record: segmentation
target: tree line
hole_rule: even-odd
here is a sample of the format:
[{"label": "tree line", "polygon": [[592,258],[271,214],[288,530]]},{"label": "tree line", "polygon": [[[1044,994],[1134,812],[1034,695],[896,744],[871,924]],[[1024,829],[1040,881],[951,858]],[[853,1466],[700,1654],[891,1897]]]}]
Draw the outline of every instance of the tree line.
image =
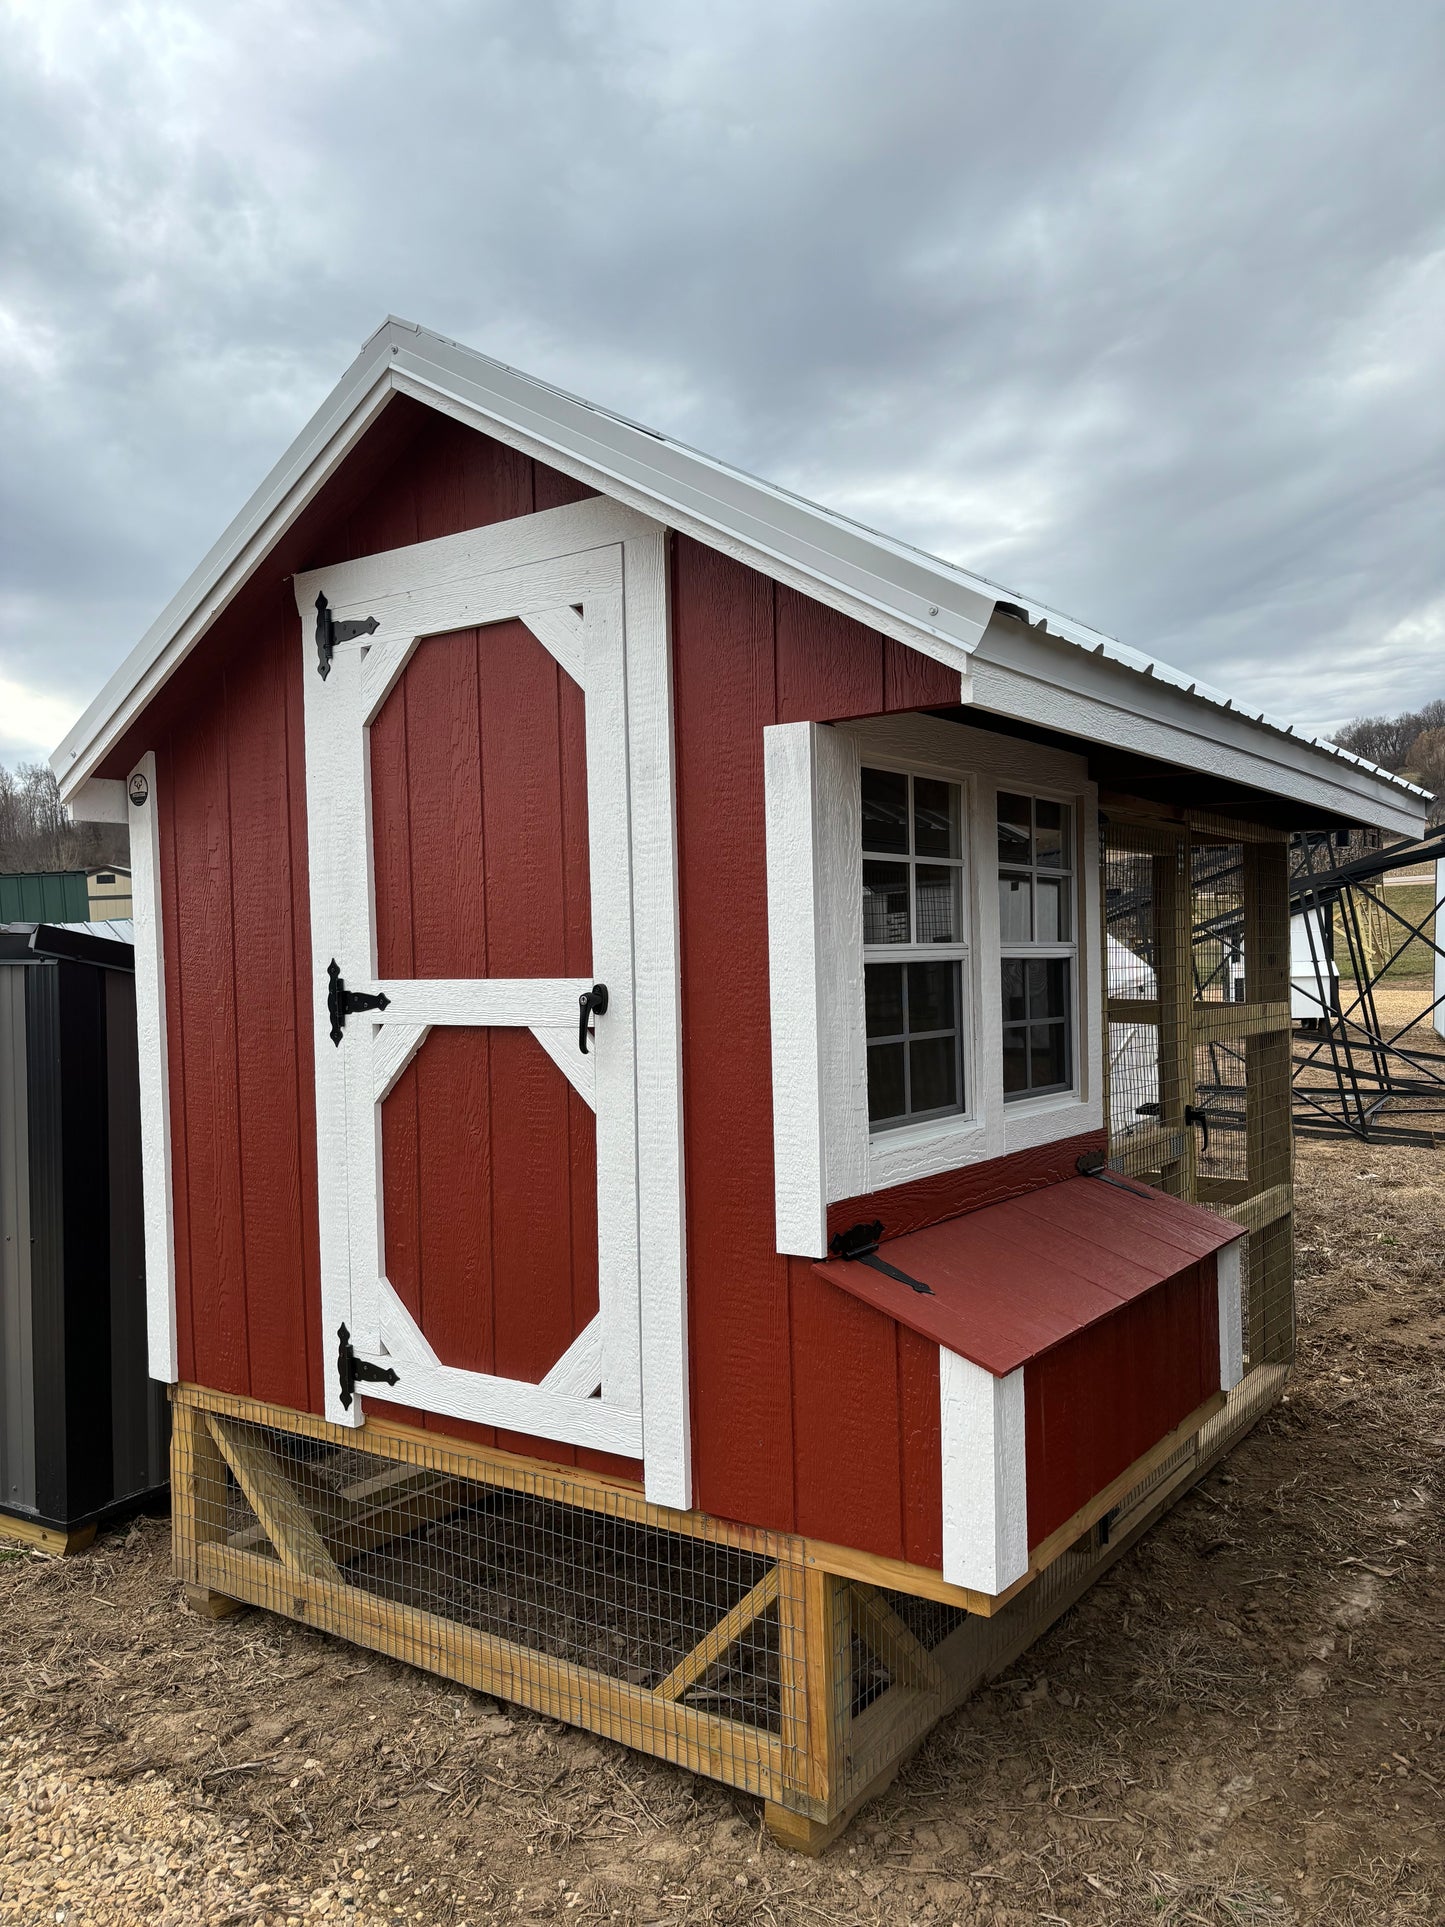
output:
[{"label": "tree line", "polygon": [[1344,748],[1431,791],[1437,798],[1431,812],[1431,823],[1445,822],[1445,697],[1425,704],[1422,708],[1392,716],[1364,716],[1335,731],[1334,740]]},{"label": "tree line", "polygon": [[60,797],[57,780],[48,765],[21,763],[13,770],[0,763],[0,873],[25,873],[86,870],[113,864],[129,863],[128,831],[124,825],[75,822]]}]

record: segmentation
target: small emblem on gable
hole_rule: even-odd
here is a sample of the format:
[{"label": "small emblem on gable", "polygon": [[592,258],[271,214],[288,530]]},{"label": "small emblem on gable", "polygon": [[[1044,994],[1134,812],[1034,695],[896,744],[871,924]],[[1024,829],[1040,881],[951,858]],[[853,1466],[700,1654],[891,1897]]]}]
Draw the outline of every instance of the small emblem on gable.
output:
[{"label": "small emblem on gable", "polygon": [[128,792],[131,804],[136,807],[141,807],[147,802],[149,794],[148,780],[144,774],[137,772],[129,778]]}]

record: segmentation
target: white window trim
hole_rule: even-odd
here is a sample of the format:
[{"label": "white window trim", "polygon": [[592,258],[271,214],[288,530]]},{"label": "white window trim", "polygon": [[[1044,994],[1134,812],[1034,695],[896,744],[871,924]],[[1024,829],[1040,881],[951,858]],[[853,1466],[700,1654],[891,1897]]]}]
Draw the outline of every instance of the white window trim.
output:
[{"label": "white window trim", "polygon": [[[777,1250],[793,1255],[823,1257],[828,1205],[1098,1128],[1103,1126],[1103,1032],[1100,985],[1097,792],[1081,755],[922,715],[906,714],[841,725],[781,724],[764,729]],[[970,1078],[966,1114],[871,1133],[868,1125],[861,904],[861,765],[865,763],[942,777],[964,788],[966,919],[972,953],[962,975],[972,1008],[965,1043]],[[1002,1081],[995,794],[1000,789],[1056,796],[1074,805],[1077,846],[1076,1088],[1004,1104]]]}]

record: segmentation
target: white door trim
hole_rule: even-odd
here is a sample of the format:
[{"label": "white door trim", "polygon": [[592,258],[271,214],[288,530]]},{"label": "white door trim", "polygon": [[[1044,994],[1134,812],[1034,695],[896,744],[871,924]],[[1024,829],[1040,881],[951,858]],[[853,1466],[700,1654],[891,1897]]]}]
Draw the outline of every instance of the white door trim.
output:
[{"label": "white door trim", "polygon": [[[315,571],[295,579],[305,661],[323,1317],[329,1345],[345,1322],[359,1358],[408,1363],[397,1387],[366,1386],[366,1395],[644,1458],[650,1497],[681,1507],[691,1503],[681,1142],[681,1076],[671,684],[664,531],[610,502],[595,500]],[[419,640],[426,636],[519,616],[586,693],[594,953],[612,999],[585,1058],[575,1044],[581,979],[383,982],[376,975],[367,729]],[[435,1023],[527,1026],[598,1115],[599,1321],[601,1399],[577,1392],[567,1353],[540,1386],[441,1366],[400,1302],[383,1281],[379,1103]],[[334,953],[349,989],[387,995],[386,1012],[351,1017],[341,1051],[330,1042],[325,971]],[[324,592],[334,622],[376,617],[376,631],[339,644],[323,681],[313,638],[316,598]],[[327,1370],[327,1416],[358,1424],[364,1403],[342,1408],[337,1373]],[[364,797],[360,813],[331,806],[336,795]]]}]

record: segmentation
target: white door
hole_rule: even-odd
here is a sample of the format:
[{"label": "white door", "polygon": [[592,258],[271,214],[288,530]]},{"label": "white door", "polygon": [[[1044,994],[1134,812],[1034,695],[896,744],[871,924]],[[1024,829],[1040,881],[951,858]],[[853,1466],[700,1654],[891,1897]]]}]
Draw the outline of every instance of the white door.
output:
[{"label": "white door", "polygon": [[[550,1440],[643,1458],[645,1409],[649,1492],[688,1504],[675,929],[669,681],[660,530],[608,501],[596,500],[311,572],[295,582],[303,626],[323,1321],[328,1352],[327,1417],[355,1425],[372,1398]],[[455,726],[470,727],[473,701],[506,745],[506,717],[488,716],[516,652],[541,645],[585,715],[585,894],[590,915],[590,966],[585,975],[539,975],[378,976],[377,839],[391,832],[373,821],[372,733],[419,651],[462,632],[483,649]],[[445,1356],[388,1276],[383,1106],[431,1035],[528,1033],[542,1053],[529,1073],[595,1110],[595,1311],[542,1370],[481,1369]],[[484,1316],[526,1320],[531,1289],[524,1255],[487,1287],[499,1300]],[[408,751],[418,770],[449,753],[450,717],[441,711]],[[438,1315],[444,1324],[477,1314],[478,1288],[462,1264]],[[660,1049],[664,1103],[648,1087],[639,1116],[638,1028]],[[451,828],[443,815],[411,835],[430,838],[419,860],[448,871]],[[458,914],[496,882],[463,869],[457,844]],[[489,1132],[540,1128],[502,1106]],[[447,1154],[468,1160],[467,1121],[459,1112]],[[537,1224],[549,1198],[511,1198]],[[547,1185],[541,1175],[509,1180],[513,1190]],[[497,1162],[479,1141],[474,1163]],[[535,874],[513,882],[536,892]]]}]

